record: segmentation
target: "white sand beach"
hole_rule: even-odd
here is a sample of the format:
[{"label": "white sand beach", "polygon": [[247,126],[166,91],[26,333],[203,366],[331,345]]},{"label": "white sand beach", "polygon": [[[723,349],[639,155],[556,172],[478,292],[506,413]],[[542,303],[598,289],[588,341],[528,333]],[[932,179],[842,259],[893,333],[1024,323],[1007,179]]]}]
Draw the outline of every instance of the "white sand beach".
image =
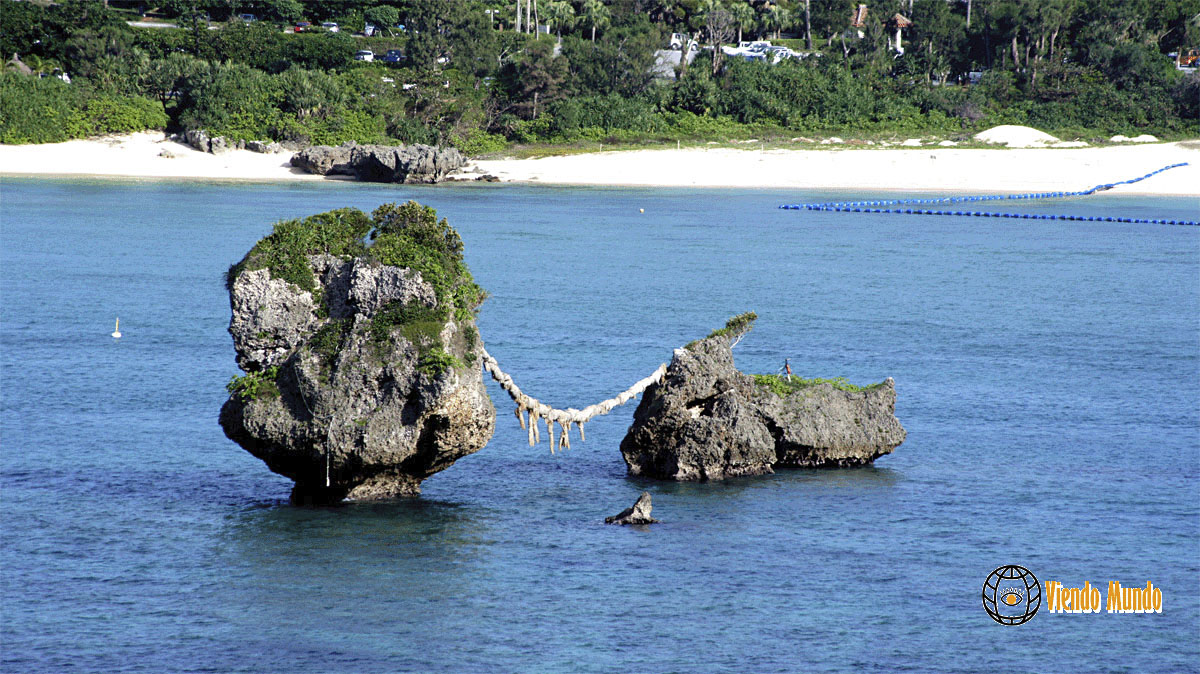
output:
[{"label": "white sand beach", "polygon": [[148,178],[273,181],[284,180],[324,180],[322,176],[311,175],[290,166],[289,161],[292,153],[262,154],[243,150],[214,155],[167,139],[162,132],[142,132],[125,135],[36,145],[0,145],[0,175],[75,176],[138,177]]},{"label": "white sand beach", "polygon": [[535,181],[541,183],[640,186],[751,187],[771,188],[942,191],[970,193],[1069,191],[1138,177],[1168,165],[1185,162],[1190,164],[1136,184],[1118,186],[1113,192],[1144,195],[1200,195],[1200,142],[1094,148],[964,149],[933,147],[926,149],[876,149],[768,150],[710,149],[652,150],[602,153],[523,160],[478,161],[478,168],[505,181]]},{"label": "white sand beach", "polygon": [[[974,193],[1075,190],[1140,176],[1167,165],[1185,162],[1192,164],[1132,185],[1118,186],[1115,194],[1200,196],[1200,141],[1185,142],[1076,148],[964,149],[941,147],[867,148],[847,145],[817,149],[700,148],[611,151],[533,159],[476,160],[460,177],[468,178],[490,173],[507,182],[574,185],[786,188],[970,192]],[[166,139],[159,131],[122,136],[40,145],[0,146],[0,175],[79,176],[116,176],[149,178],[264,181],[327,180],[290,167],[290,153],[260,154],[241,149],[214,156]]]}]

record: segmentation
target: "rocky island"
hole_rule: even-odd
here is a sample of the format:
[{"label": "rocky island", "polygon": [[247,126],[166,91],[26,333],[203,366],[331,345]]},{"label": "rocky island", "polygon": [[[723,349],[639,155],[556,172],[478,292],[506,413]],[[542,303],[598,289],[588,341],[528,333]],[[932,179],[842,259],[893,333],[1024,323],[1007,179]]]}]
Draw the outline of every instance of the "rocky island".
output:
[{"label": "rocky island", "polygon": [[681,481],[710,480],[771,473],[777,468],[837,467],[869,464],[902,443],[907,434],[894,415],[896,395],[892,378],[868,387],[853,386],[842,380],[815,380],[744,374],[735,368],[731,347],[750,330],[757,315],[749,313],[734,318],[706,338],[676,350],[662,380],[648,387],[634,415],[634,421],[620,447],[630,474]]},{"label": "rocky island", "polygon": [[480,363],[482,348],[473,318],[486,293],[475,283],[462,259],[462,240],[432,209],[410,201],[404,205],[384,204],[370,216],[355,209],[340,209],[302,219],[281,222],[227,273],[232,313],[230,329],[242,375],[229,383],[230,397],[221,409],[220,422],[225,434],[278,473],[294,480],[293,502],[326,503],[347,499],[371,499],[418,494],[422,480],[483,447],[494,433],[495,410],[484,388]]}]

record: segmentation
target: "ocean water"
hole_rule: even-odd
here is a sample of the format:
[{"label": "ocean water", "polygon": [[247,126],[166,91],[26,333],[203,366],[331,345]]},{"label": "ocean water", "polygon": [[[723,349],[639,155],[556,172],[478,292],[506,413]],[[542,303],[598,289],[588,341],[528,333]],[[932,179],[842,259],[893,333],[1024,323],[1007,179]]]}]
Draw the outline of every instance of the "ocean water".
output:
[{"label": "ocean water", "polygon": [[[778,211],[779,203],[873,197],[871,193],[469,186],[267,185],[171,182],[5,179],[0,189],[0,670],[7,672],[605,672],[1046,671],[1175,672],[1200,670],[1200,410],[1200,229],[1180,227]],[[734,354],[743,371],[774,372],[789,357],[796,373],[868,383],[893,376],[908,441],[867,469],[790,472],[707,485],[628,479],[618,449],[634,406],[589,423],[587,441],[560,455],[528,446],[503,392],[489,385],[499,411],[497,434],[485,449],[426,481],[420,499],[308,509],[287,504],[290,483],[223,437],[216,420],[234,364],[223,274],[277,219],[410,198],[435,206],[461,232],[474,276],[492,293],[479,319],[487,347],[529,393],[560,406],[590,404],[646,375],[681,345],[749,309],[761,318]],[[1161,587],[1162,614],[1039,614],[1021,627],[998,626],[981,607],[981,585],[993,568],[1020,563],[1043,581]],[[1200,201],[1102,196],[1021,205],[1030,211],[1196,219]],[[602,518],[629,506],[643,489],[652,493],[659,526],[607,527]],[[124,339],[108,337],[118,315]]]}]

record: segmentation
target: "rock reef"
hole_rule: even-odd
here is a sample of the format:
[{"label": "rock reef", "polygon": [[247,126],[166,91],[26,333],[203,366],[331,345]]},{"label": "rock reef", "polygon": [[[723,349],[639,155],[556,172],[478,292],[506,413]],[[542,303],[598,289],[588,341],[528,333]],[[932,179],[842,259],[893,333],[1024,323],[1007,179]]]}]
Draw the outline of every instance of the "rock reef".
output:
[{"label": "rock reef", "polygon": [[634,525],[645,525],[660,522],[651,516],[652,506],[650,492],[642,492],[635,504],[616,515],[605,518],[605,524]]},{"label": "rock reef", "polygon": [[840,381],[827,382],[746,375],[735,368],[731,347],[752,327],[754,314],[738,317],[707,338],[677,349],[663,379],[646,390],[620,448],[630,474],[678,481],[716,480],[730,477],[773,473],[776,468],[841,467],[869,464],[902,443],[907,434],[894,415],[896,395],[892,378],[865,388],[849,386]]},{"label": "rock reef", "polygon": [[483,385],[474,312],[485,295],[473,281],[461,258],[462,245],[456,233],[428,207],[411,202],[402,206],[384,205],[371,216],[350,208],[281,223],[230,270],[231,330],[238,364],[247,374],[229,382],[230,397],[221,409],[220,422],[225,434],[278,473],[295,481],[292,499],[302,503],[325,503],[348,499],[375,499],[418,494],[422,480],[483,447],[494,433],[495,411]]},{"label": "rock reef", "polygon": [[394,146],[364,145],[349,142],[339,146],[313,146],[296,153],[291,160],[292,165],[311,173],[322,175],[350,175],[361,181],[415,184],[437,183],[443,180],[451,173],[466,165],[466,160],[456,148],[440,148],[418,144]]}]

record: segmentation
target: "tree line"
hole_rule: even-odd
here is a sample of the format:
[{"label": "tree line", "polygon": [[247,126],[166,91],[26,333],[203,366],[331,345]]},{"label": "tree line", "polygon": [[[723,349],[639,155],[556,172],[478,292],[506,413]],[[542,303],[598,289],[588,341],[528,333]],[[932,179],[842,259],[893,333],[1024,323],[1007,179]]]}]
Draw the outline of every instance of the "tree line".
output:
[{"label": "tree line", "polygon": [[[1000,123],[1024,124],[1084,139],[1147,132],[1169,137],[1195,135],[1200,114],[1200,78],[1177,68],[1167,54],[1200,46],[1200,0],[893,0],[866,4],[841,0],[514,0],[510,3],[473,0],[406,0],[376,3],[347,0],[163,0],[154,9],[178,28],[131,28],[119,1],[71,0],[46,6],[17,0],[0,0],[0,51],[15,58],[0,76],[0,143],[41,142],[140,128],[202,129],[234,139],[332,143],[347,141],[454,144],[472,154],[497,150],[509,143],[634,142],[821,134],[966,134]],[[720,44],[760,38],[779,40],[799,54],[775,63],[724,56]],[[654,67],[673,33],[704,47],[673,68]],[[339,22],[341,32],[293,32],[299,20]],[[354,60],[363,49],[404,54],[398,64]],[[905,19],[900,50],[894,42],[897,13]],[[368,22],[378,29],[373,37],[359,35]],[[237,20],[250,12],[258,21]]]}]

